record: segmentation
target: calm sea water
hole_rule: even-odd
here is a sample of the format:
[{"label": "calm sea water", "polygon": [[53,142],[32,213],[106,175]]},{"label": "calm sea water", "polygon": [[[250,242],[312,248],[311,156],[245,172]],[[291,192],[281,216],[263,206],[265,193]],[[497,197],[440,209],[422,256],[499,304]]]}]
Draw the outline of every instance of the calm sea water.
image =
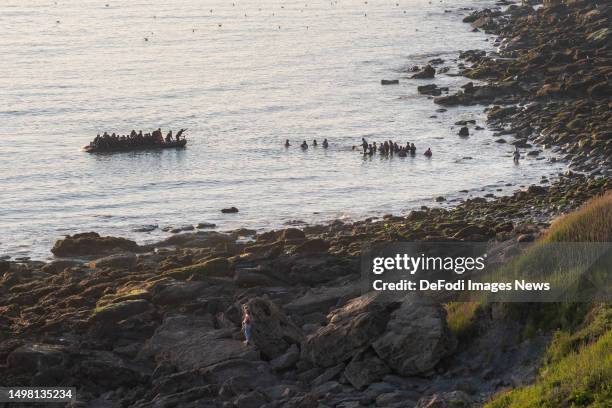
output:
[{"label": "calm sea water", "polygon": [[[450,63],[462,49],[493,48],[483,33],[474,33],[460,21],[461,7],[480,6],[490,2],[469,0],[438,1],[406,0],[381,1],[251,0],[182,0],[166,1],[140,0],[2,0],[0,11],[0,176],[0,254],[46,258],[53,242],[64,234],[93,230],[149,242],[166,235],[161,228],[204,222],[215,222],[220,230],[242,227],[270,229],[292,221],[316,222],[404,212],[421,204],[434,205],[435,196],[466,197],[503,188],[505,192],[559,169],[534,158],[513,166],[509,146],[496,144],[490,131],[473,132],[469,138],[459,138],[454,121],[473,118],[483,125],[482,107],[452,109],[438,114],[432,101],[416,93],[416,86],[430,81],[407,80],[406,68],[440,56]],[[147,152],[94,156],[78,150],[101,131],[126,133],[133,129],[151,130],[160,126],[166,129],[188,128],[189,148],[179,151]],[[365,159],[350,149],[363,137],[376,141],[388,139],[414,142],[420,150],[415,158]],[[283,149],[286,137],[296,146],[303,140],[329,138],[331,149]],[[467,80],[442,74],[434,82],[456,88]],[[148,234],[132,231],[146,224],[157,224],[160,228]],[[221,207],[238,206],[239,214],[222,215]],[[400,79],[400,86],[380,86],[382,79]],[[421,155],[428,146],[434,151],[431,161]]]}]

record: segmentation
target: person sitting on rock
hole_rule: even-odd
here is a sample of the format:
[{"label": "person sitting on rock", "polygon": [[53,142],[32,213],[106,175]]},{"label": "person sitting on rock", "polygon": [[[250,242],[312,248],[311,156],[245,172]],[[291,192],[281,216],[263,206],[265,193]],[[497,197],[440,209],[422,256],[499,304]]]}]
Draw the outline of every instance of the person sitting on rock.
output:
[{"label": "person sitting on rock", "polygon": [[323,148],[328,148],[329,144],[327,139],[325,138],[322,144]]},{"label": "person sitting on rock", "polygon": [[291,146],[290,145],[289,139],[286,139],[284,146],[287,148]]},{"label": "person sitting on rock", "polygon": [[243,307],[243,311],[242,328],[245,338],[244,345],[248,345],[252,344],[252,332],[253,324],[251,316],[247,305],[245,304]]},{"label": "person sitting on rock", "polygon": [[318,146],[317,140],[315,138],[313,141],[313,145],[314,147]]},{"label": "person sitting on rock", "polygon": [[306,141],[305,139],[301,145],[301,148],[305,150],[308,149],[308,145]]},{"label": "person sitting on rock", "polygon": [[428,157],[431,157],[432,155],[432,153],[431,148],[429,148],[425,151],[424,155]]}]

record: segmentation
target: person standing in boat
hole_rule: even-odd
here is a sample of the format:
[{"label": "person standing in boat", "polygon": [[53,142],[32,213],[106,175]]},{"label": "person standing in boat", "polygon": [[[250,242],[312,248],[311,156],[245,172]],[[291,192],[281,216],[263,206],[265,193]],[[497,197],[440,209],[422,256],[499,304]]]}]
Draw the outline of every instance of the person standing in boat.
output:
[{"label": "person standing in boat", "polygon": [[165,142],[167,143],[171,143],[173,138],[172,130],[170,130],[166,136]]},{"label": "person standing in boat", "polygon": [[186,129],[181,128],[177,133],[176,136],[176,141],[179,142],[180,140],[180,138]]}]

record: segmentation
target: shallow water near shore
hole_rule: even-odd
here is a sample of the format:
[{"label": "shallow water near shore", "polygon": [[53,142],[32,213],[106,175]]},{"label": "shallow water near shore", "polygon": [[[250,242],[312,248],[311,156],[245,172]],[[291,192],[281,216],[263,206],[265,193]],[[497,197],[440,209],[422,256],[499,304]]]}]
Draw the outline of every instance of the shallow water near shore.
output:
[{"label": "shallow water near shore", "polygon": [[[92,230],[148,243],[167,235],[161,227],[213,222],[222,230],[243,227],[267,230],[298,221],[311,223],[405,212],[420,205],[436,205],[434,197],[461,198],[488,193],[503,194],[560,171],[563,165],[529,158],[514,166],[509,145],[497,144],[490,130],[470,130],[472,136],[460,139],[455,121],[472,118],[484,127],[483,106],[454,108],[440,114],[431,100],[417,93],[416,86],[434,82],[455,89],[468,80],[440,74],[434,81],[407,79],[406,69],[440,56],[454,73],[458,51],[475,48],[494,49],[483,33],[473,33],[461,22],[462,8],[490,4],[484,1],[397,1],[247,1],[181,0],[165,6],[149,0],[122,2],[81,0],[28,2],[9,0],[2,3],[0,46],[4,57],[0,86],[3,99],[0,108],[0,254],[46,258],[54,241],[63,235]],[[188,128],[189,146],[185,149],[92,156],[78,150],[101,132],[127,133],[132,129],[148,131],[160,126],[164,129]],[[414,142],[419,150],[415,157],[365,158],[350,149],[363,137],[378,142],[389,139]],[[303,153],[298,147],[302,140],[329,138],[330,149],[312,148]],[[380,79],[401,79],[398,86],[380,86]],[[150,233],[134,232],[145,224],[160,226]],[[220,208],[238,206],[239,214],[221,214]],[[431,160],[421,155],[428,146],[435,152]],[[289,149],[281,147],[287,137],[295,145]]]}]

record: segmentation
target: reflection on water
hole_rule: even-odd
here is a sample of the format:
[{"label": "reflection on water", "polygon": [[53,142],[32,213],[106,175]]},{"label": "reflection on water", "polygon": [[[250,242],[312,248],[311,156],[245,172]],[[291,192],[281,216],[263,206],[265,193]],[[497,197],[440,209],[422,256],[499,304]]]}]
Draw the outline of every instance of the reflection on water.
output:
[{"label": "reflection on water", "polygon": [[[482,107],[462,107],[442,112],[426,97],[417,94],[416,86],[432,82],[455,89],[466,81],[458,76],[438,75],[434,81],[410,80],[406,68],[440,57],[453,67],[459,49],[490,47],[482,33],[473,33],[461,21],[461,7],[489,3],[481,1],[404,2],[322,1],[243,1],[239,2],[182,0],[164,3],[148,0],[105,4],[96,0],[36,1],[4,0],[0,23],[3,28],[0,44],[4,59],[0,80],[2,133],[0,151],[0,253],[46,257],[54,240],[63,234],[90,230],[151,241],[165,234],[158,229],[148,233],[132,231],[145,225],[176,226],[207,221],[226,229],[238,227],[274,228],[293,220],[314,222],[338,218],[354,218],[404,211],[424,203],[432,206],[435,195],[468,196],[456,193],[464,188],[478,195],[485,184],[496,193],[538,180],[541,173],[555,171],[542,160],[529,159],[514,167],[509,146],[494,143],[491,131],[472,131],[470,138],[459,138],[454,121],[473,118],[483,125]],[[98,133],[189,128],[187,149],[95,155],[78,151]],[[415,157],[385,159],[378,156],[365,158],[350,149],[363,137],[380,142],[387,139],[415,143],[419,149]],[[329,138],[330,149],[312,148],[303,153],[298,147],[302,140]],[[222,215],[220,208],[238,206],[239,214]],[[400,79],[400,85],[380,86],[380,79]],[[432,159],[423,158],[422,152],[430,146],[435,154]],[[282,145],[288,137],[294,146],[287,150]]]}]

